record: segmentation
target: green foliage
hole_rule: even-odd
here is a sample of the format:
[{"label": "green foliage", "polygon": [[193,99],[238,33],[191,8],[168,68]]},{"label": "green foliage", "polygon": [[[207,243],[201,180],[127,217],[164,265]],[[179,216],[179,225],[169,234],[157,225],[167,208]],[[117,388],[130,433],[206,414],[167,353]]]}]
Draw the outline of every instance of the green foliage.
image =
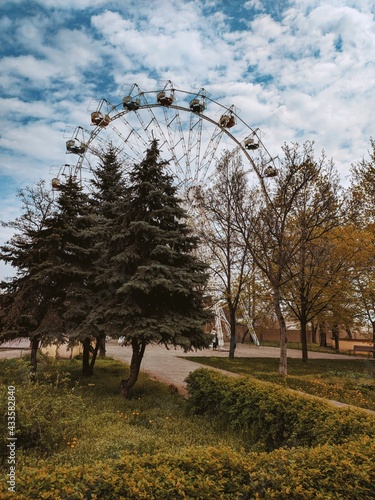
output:
[{"label": "green foliage", "polygon": [[375,364],[373,360],[361,359],[312,359],[307,363],[303,363],[300,359],[288,358],[288,377],[280,377],[278,364],[279,360],[275,358],[238,358],[231,360],[227,358],[211,357],[198,358],[192,357],[186,357],[190,360],[243,375],[249,375],[257,379],[271,382],[310,394],[375,411]]},{"label": "green foliage", "polygon": [[[19,474],[17,480],[17,499],[42,498],[48,500],[79,500],[83,499],[120,500],[235,499],[289,499],[308,500],[312,498],[321,500],[334,499],[356,500],[360,498],[375,499],[373,486],[375,479],[375,471],[372,460],[375,450],[375,441],[364,438],[357,443],[350,443],[346,446],[321,446],[311,449],[300,448],[289,450],[282,449],[269,453],[258,453],[242,454],[225,447],[186,448],[177,452],[164,451],[157,454],[124,453],[118,460],[99,461],[94,464],[70,467],[62,466],[25,467]],[[4,491],[4,481],[0,487],[1,499],[13,498]]]},{"label": "green foliage", "polygon": [[[127,370],[123,363],[107,359],[98,359],[96,373],[89,379],[82,376],[79,361],[58,361],[42,356],[39,362],[38,383],[32,385],[28,380],[28,359],[0,360],[0,373],[4,374],[3,382],[16,387],[17,423],[17,466],[21,467],[35,463],[76,465],[93,463],[97,461],[118,458],[125,452],[146,453],[158,453],[165,449],[176,451],[186,446],[206,446],[214,444],[224,444],[240,449],[242,445],[238,438],[229,434],[218,436],[215,429],[209,421],[198,417],[186,418],[186,401],[168,386],[159,383],[141,374],[137,385],[125,405],[119,394],[119,382]],[[5,415],[6,393],[2,394],[0,410]],[[3,418],[0,423],[1,436],[6,436],[6,422]]]},{"label": "green foliage", "polygon": [[190,374],[187,379],[188,389],[190,394],[189,405],[192,412],[218,419],[232,429],[242,433],[249,446],[256,445],[258,449],[270,451],[282,447],[305,446],[316,446],[324,444],[342,444],[366,436],[375,437],[375,417],[362,411],[348,408],[337,408],[321,400],[290,391],[274,384],[263,382],[248,378],[230,378],[212,370],[200,369]]},{"label": "green foliage", "polygon": [[208,346],[211,339],[203,331],[202,326],[212,316],[204,309],[203,290],[208,278],[205,265],[195,256],[194,251],[197,247],[197,240],[186,222],[187,214],[181,206],[172,178],[165,170],[165,162],[161,161],[157,141],[153,141],[147,151],[145,159],[130,170],[127,195],[121,202],[120,215],[114,219],[108,239],[108,247],[105,254],[106,265],[100,280],[106,284],[111,283],[114,294],[103,301],[102,306],[104,319],[114,337],[124,336],[127,342],[132,344],[133,348],[155,342],[181,346],[187,349]]},{"label": "green foliage", "polygon": [[[123,375],[124,365],[108,359],[98,360],[96,372],[89,381],[81,375],[79,361],[57,361],[41,357],[37,385],[27,382],[28,360],[0,360],[1,380],[16,387],[18,441],[17,445],[16,500],[28,500],[32,498],[55,500],[93,500],[258,499],[331,499],[354,500],[375,498],[373,486],[375,479],[373,460],[375,449],[374,432],[367,428],[369,421],[363,413],[334,410],[317,424],[323,426],[316,433],[316,443],[323,443],[325,435],[333,434],[330,443],[302,448],[304,425],[309,435],[319,412],[326,411],[324,405],[314,410],[299,400],[288,414],[294,398],[286,396],[282,388],[258,382],[258,386],[252,388],[244,379],[227,379],[220,374],[199,369],[197,377],[191,375],[204,416],[186,415],[186,401],[168,387],[142,375],[132,397],[124,402],[118,395],[119,378]],[[282,448],[269,452],[243,451],[245,434],[240,415],[250,415],[257,397],[259,412],[285,412],[284,424],[295,428],[293,438],[299,447],[288,449]],[[259,413],[258,429],[277,428],[273,416]],[[235,433],[225,431],[210,416],[210,406],[214,404],[213,412],[226,424],[237,418],[236,426],[229,426]],[[236,407],[228,417],[222,416],[221,396]],[[8,492],[6,481],[0,483],[0,499],[14,499],[14,493]],[[235,390],[233,400],[224,394],[231,389]],[[299,412],[291,423],[292,411]],[[2,394],[2,406],[6,395]]]},{"label": "green foliage", "polygon": [[[75,393],[75,388],[67,388],[70,381],[68,373],[55,363],[48,366],[41,377],[41,382],[31,383],[26,379],[27,363],[20,359],[17,363],[21,376],[17,378],[18,383],[12,382],[15,386],[16,408],[17,421],[16,426],[17,450],[23,450],[32,449],[42,456],[61,449],[67,436],[77,436],[80,431],[79,424],[85,420],[86,414],[86,406],[81,396]],[[7,386],[1,386],[0,414],[5,415],[7,411]],[[3,418],[1,422],[2,429],[3,443],[5,445],[7,433],[5,428],[6,422]],[[6,447],[2,446],[1,460],[5,459]],[[23,383],[19,383],[20,377]]]}]

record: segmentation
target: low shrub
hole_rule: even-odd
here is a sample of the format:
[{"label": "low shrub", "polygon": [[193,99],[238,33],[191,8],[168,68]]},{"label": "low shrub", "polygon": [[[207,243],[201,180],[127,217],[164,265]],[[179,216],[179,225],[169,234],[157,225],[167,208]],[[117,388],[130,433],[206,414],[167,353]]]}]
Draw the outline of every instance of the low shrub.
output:
[{"label": "low shrub", "polygon": [[183,358],[202,364],[259,380],[273,383],[312,395],[342,402],[350,405],[369,409],[375,411],[375,364],[373,359],[355,359],[347,357],[347,359],[310,359],[307,365],[301,359],[293,358],[288,359],[288,377],[281,377],[279,371],[279,360],[275,358],[247,358],[237,357],[233,359],[212,356],[206,357],[185,357]]},{"label": "low shrub", "polygon": [[[119,383],[126,369],[122,363],[107,359],[98,359],[93,377],[82,377],[80,363],[76,361],[58,361],[41,358],[37,383],[29,383],[27,363],[18,360],[0,361],[0,373],[6,374],[6,383],[15,387],[16,407],[17,467],[30,466],[41,460],[50,464],[72,466],[119,458],[122,454],[131,452],[152,454],[164,450],[177,450],[187,446],[226,445],[235,449],[242,449],[242,441],[230,432],[217,434],[217,429],[211,425],[210,421],[201,417],[186,418],[186,400],[167,386],[149,378],[145,374],[141,374],[130,398],[125,401],[119,393]],[[0,444],[7,445],[6,412],[7,393],[4,387],[4,393],[0,393],[0,412],[5,416],[0,421]],[[2,445],[0,452],[0,463],[7,459],[7,447]],[[24,370],[18,371],[22,363]]]},{"label": "low shrub", "polygon": [[260,450],[270,451],[282,447],[305,446],[309,447],[325,444],[342,444],[364,436],[375,436],[375,416],[350,408],[337,408],[322,400],[283,388],[278,385],[249,378],[236,378],[228,377],[212,370],[200,369],[191,373],[187,379],[187,386],[190,396],[188,403],[191,412],[202,415],[208,415],[223,425],[241,433],[249,446],[255,446]]},{"label": "low shrub", "polygon": [[[16,386],[15,396],[16,400],[16,436],[18,449],[37,449],[41,455],[50,453],[65,445],[69,437],[76,437],[79,430],[78,423],[84,420],[86,409],[84,402],[81,396],[74,394],[74,389],[57,392],[55,386],[36,383],[27,383]],[[7,388],[3,387],[1,392],[0,413],[6,416]],[[1,460],[5,460],[6,446],[2,446]],[[2,433],[3,443],[5,445],[7,433],[5,427]],[[2,427],[6,425],[6,419],[2,419]]]},{"label": "low shrub", "polygon": [[[224,447],[186,448],[177,453],[137,454],[131,453],[125,454],[119,459],[72,467],[39,464],[38,467],[25,467],[17,473],[16,486],[16,499],[21,500],[36,498],[48,500],[124,500],[233,499],[288,499],[308,500],[312,498],[321,500],[338,499],[353,500],[374,498],[375,470],[372,462],[375,451],[375,442],[366,437],[357,442],[342,446],[325,445],[310,449],[301,448],[288,450],[282,449],[269,453],[239,453]],[[2,482],[0,486],[0,497],[5,500],[13,498]]]}]

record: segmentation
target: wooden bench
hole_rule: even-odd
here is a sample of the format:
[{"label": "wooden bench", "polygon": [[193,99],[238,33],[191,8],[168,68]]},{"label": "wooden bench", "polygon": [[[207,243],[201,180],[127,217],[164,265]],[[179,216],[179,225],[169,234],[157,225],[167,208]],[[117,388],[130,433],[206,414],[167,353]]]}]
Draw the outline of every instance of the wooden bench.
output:
[{"label": "wooden bench", "polygon": [[374,353],[374,349],[375,350],[374,346],[358,345],[354,345],[353,350],[354,355],[358,352],[364,352],[369,354],[370,356],[370,353]]}]

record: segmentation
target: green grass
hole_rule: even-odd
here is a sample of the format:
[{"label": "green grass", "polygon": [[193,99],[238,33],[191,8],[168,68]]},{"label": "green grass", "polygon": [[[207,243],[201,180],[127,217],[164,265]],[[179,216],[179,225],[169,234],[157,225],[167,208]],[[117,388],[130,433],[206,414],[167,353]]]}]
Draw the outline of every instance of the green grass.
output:
[{"label": "green grass", "polygon": [[[119,393],[120,380],[128,374],[126,365],[110,359],[97,360],[94,375],[88,379],[80,375],[81,365],[79,361],[58,361],[42,357],[39,363],[37,384],[33,384],[28,381],[29,368],[27,359],[0,360],[0,378],[3,390],[1,397],[0,412],[5,415],[6,393],[7,386],[14,385],[16,389],[17,420],[17,467],[34,466],[36,462],[71,466],[94,463],[101,460],[116,459],[129,452],[136,454],[180,451],[186,447],[228,446],[235,451],[243,448],[240,439],[230,433],[218,433],[209,421],[201,417],[187,415],[185,399],[168,386],[141,375],[129,399],[125,400]],[[6,436],[5,419],[1,419],[1,435]]]},{"label": "green grass", "polygon": [[[308,351],[316,352],[320,352],[332,354],[340,354],[334,348],[330,347],[323,347],[318,344],[314,343],[310,343],[307,345]],[[288,349],[302,350],[302,346],[301,342],[292,342],[288,341]],[[278,341],[262,341],[261,344],[262,346],[273,347],[280,347],[280,342]]]},{"label": "green grass", "polygon": [[240,374],[254,377],[258,379],[275,383],[313,395],[368,409],[375,411],[375,360],[369,359],[344,360],[340,359],[331,359],[327,360],[317,359],[312,359],[305,363],[298,359],[288,359],[288,374],[286,378],[279,376],[279,360],[275,358],[237,358],[233,360],[211,356],[206,358],[202,357],[183,357],[185,359]]},{"label": "green grass", "polygon": [[[124,400],[119,393],[120,380],[128,375],[126,365],[110,359],[98,359],[93,377],[82,378],[80,361],[58,361],[41,356],[36,384],[29,381],[29,362],[27,358],[0,360],[1,395],[0,400],[0,433],[3,445],[0,449],[0,460],[4,471],[8,469],[6,442],[7,387],[14,386],[17,412],[16,430],[17,440],[17,499],[43,498],[47,500],[118,499],[143,500],[147,499],[206,498],[224,499],[255,498],[331,498],[344,499],[371,498],[367,493],[373,489],[373,443],[369,437],[340,446],[325,445],[310,449],[299,446],[267,453],[257,453],[251,442],[246,442],[240,431],[226,430],[224,419],[192,415],[187,409],[187,403],[173,388],[141,375],[129,399]],[[326,371],[330,377],[360,381],[354,369],[361,367],[368,384],[374,380],[373,362],[347,361],[355,365],[334,364],[329,360]],[[257,366],[257,373],[266,379],[277,378],[277,359],[253,360],[237,359],[233,361],[211,358],[211,362],[229,363],[227,367],[251,371]],[[3,481],[0,485],[0,498],[14,498]],[[322,367],[309,362],[309,372],[314,365],[316,372],[309,375],[318,378]],[[296,362],[295,374],[303,375],[303,369]],[[291,360],[290,371],[297,360]]]}]

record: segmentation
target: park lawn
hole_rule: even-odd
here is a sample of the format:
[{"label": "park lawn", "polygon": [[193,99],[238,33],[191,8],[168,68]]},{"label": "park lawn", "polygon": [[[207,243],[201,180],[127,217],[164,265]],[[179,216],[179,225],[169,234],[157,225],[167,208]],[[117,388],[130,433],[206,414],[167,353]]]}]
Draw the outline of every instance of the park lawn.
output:
[{"label": "park lawn", "polygon": [[375,359],[330,359],[326,360],[318,359],[310,359],[306,364],[299,359],[288,358],[288,374],[286,378],[279,375],[279,360],[275,358],[237,358],[233,359],[211,356],[209,357],[183,357],[185,359],[239,374],[253,377],[257,379],[275,383],[313,395],[375,411]]},{"label": "park lawn", "polygon": [[[101,460],[116,459],[127,453],[141,454],[146,453],[176,452],[188,447],[227,446],[234,450],[241,450],[243,446],[240,439],[230,432],[218,432],[205,417],[187,416],[186,401],[174,388],[150,379],[142,373],[133,389],[130,398],[126,400],[119,393],[120,380],[127,375],[127,365],[109,358],[97,360],[94,375],[88,378],[81,376],[81,360],[59,361],[42,356],[39,361],[36,384],[28,381],[29,367],[27,358],[0,360],[0,379],[3,393],[0,404],[0,411],[5,414],[6,391],[9,386],[15,386],[17,417],[16,433],[17,437],[17,467],[32,466],[36,464],[55,464],[71,466],[94,463]],[[1,419],[1,435],[6,436],[5,419]]]},{"label": "park lawn", "polygon": [[[8,390],[14,394],[17,414],[16,429],[16,489],[19,500],[34,498],[50,500],[119,500],[175,500],[179,498],[223,499],[256,498],[296,499],[325,498],[348,499],[373,498],[374,471],[373,464],[374,447],[373,438],[366,434],[342,445],[323,444],[312,448],[295,445],[289,449],[281,448],[266,452],[254,447],[253,439],[244,439],[245,434],[226,425],[227,418],[189,411],[189,403],[172,387],[141,376],[129,399],[125,400],[119,395],[119,384],[128,369],[125,364],[109,359],[98,360],[93,377],[85,378],[80,375],[81,365],[80,360],[60,361],[40,357],[37,382],[29,382],[29,359],[0,360],[0,376],[1,384],[0,413],[6,415]],[[342,414],[356,431],[370,415],[350,410],[354,415]],[[0,497],[11,500],[15,497],[4,481],[0,484]],[[6,446],[2,446],[0,453],[3,470],[9,470]],[[0,420],[0,431],[6,444],[6,418]],[[260,421],[269,426],[266,414]],[[256,418],[249,424],[260,422]]]}]

